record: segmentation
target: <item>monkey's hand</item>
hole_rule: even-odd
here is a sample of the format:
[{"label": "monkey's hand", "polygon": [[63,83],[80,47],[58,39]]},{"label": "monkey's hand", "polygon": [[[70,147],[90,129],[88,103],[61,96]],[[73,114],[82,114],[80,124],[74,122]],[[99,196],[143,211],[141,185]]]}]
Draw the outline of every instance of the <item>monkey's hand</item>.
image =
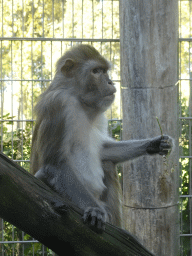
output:
[{"label": "monkey's hand", "polygon": [[151,140],[148,146],[146,151],[147,151],[148,154],[157,154],[157,153],[161,155],[167,155],[171,149],[172,147],[172,140],[169,136],[165,135],[161,136],[159,136],[152,139]]},{"label": "monkey's hand", "polygon": [[98,233],[102,233],[105,229],[105,225],[107,217],[107,213],[103,208],[95,207],[87,207],[84,212],[83,219],[84,223],[88,223],[89,227],[94,230],[94,231]]}]

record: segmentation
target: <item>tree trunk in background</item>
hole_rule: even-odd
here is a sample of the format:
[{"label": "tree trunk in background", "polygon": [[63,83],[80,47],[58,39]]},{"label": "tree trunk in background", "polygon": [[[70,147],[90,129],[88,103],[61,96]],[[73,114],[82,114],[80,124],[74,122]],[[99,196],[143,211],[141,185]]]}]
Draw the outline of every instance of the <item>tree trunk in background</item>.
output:
[{"label": "tree trunk in background", "polygon": [[178,207],[178,185],[179,181],[178,174],[178,152],[177,113],[177,86],[175,86],[177,79],[177,36],[178,24],[177,1],[173,0],[150,0],[146,1],[132,0],[120,0],[121,47],[121,60],[123,113],[123,139],[142,139],[157,136],[161,134],[156,118],[158,117],[164,134],[170,135],[175,141],[175,147],[167,161],[161,156],[145,156],[129,162],[124,165],[124,183],[123,181],[125,228],[130,232],[136,235],[146,247],[158,256],[175,256],[179,254],[179,230]]}]

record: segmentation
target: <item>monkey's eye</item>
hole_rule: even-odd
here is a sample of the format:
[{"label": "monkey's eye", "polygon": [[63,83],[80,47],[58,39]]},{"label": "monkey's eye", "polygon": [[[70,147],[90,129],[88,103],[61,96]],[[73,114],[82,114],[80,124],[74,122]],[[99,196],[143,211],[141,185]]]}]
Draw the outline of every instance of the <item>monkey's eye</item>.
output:
[{"label": "monkey's eye", "polygon": [[102,72],[101,71],[101,69],[100,68],[96,68],[91,71],[95,74]]},{"label": "monkey's eye", "polygon": [[98,68],[94,68],[92,71],[93,74],[106,73],[107,73],[108,70],[105,68],[100,67]]}]

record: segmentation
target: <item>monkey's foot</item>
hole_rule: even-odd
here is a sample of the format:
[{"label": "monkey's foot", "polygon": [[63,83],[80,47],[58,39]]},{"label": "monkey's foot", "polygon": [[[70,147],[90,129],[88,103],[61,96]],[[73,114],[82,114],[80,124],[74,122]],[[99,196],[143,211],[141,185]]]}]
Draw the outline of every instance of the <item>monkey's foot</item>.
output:
[{"label": "monkey's foot", "polygon": [[69,205],[67,203],[59,201],[53,201],[52,204],[54,208],[54,210],[60,214],[66,214],[67,213],[69,209]]},{"label": "monkey's foot", "polygon": [[107,214],[105,210],[101,208],[95,207],[87,207],[84,212],[83,219],[84,223],[88,223],[89,227],[94,230],[94,231],[98,233],[102,233],[105,229],[105,225],[107,217]]}]

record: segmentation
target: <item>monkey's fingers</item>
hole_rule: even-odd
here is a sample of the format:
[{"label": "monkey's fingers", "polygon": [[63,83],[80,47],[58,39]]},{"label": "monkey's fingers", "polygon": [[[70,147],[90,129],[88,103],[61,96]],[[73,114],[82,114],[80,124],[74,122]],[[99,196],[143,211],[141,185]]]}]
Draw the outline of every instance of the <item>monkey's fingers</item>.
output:
[{"label": "monkey's fingers", "polygon": [[164,135],[161,140],[160,146],[159,149],[160,149],[159,154],[162,155],[167,155],[169,152],[170,154],[170,152],[172,148],[172,140],[169,136],[165,135]]},{"label": "monkey's fingers", "polygon": [[92,207],[90,207],[86,208],[86,210],[84,212],[84,214],[82,218],[84,223],[87,222],[88,218],[90,214],[90,212],[89,212],[91,208]]},{"label": "monkey's fingers", "polygon": [[166,135],[162,135],[164,136],[161,138],[161,145],[169,145],[171,148],[173,145],[173,143],[172,138]]},{"label": "monkey's fingers", "polygon": [[166,155],[170,152],[168,150],[165,150],[160,152],[159,151],[159,155]]},{"label": "monkey's fingers", "polygon": [[170,137],[167,135],[163,135],[161,138],[163,139],[161,140],[168,141],[170,140]]},{"label": "monkey's fingers", "polygon": [[88,222],[88,224],[91,228],[92,229],[98,233],[100,233],[104,231],[105,229],[106,215],[104,211],[102,211],[102,209],[95,207],[88,207],[85,211],[83,217],[83,219],[84,223]]},{"label": "monkey's fingers", "polygon": [[96,222],[96,216],[91,216],[91,224],[90,222],[91,226],[95,226]]},{"label": "monkey's fingers", "polygon": [[171,148],[171,144],[164,142],[163,141],[160,145],[160,149],[170,149]]},{"label": "monkey's fingers", "polygon": [[96,208],[89,207],[85,210],[83,218],[84,222],[86,222],[90,220],[90,224],[93,226],[95,225],[96,221],[97,213]]},{"label": "monkey's fingers", "polygon": [[66,214],[67,213],[69,209],[69,205],[66,204],[66,202],[58,201],[53,201],[52,204],[56,212],[58,212],[60,214]]},{"label": "monkey's fingers", "polygon": [[103,214],[98,213],[97,220],[97,228],[100,230],[105,230],[105,219],[102,217],[105,217],[101,215]]},{"label": "monkey's fingers", "polygon": [[162,153],[160,152],[164,153],[169,152],[171,149],[172,148],[171,145],[167,144],[162,145],[161,143],[159,150],[159,153]]},{"label": "monkey's fingers", "polygon": [[162,155],[166,155],[170,152],[172,147],[171,144],[170,144],[166,142],[162,142],[160,146],[160,149],[159,154]]}]

